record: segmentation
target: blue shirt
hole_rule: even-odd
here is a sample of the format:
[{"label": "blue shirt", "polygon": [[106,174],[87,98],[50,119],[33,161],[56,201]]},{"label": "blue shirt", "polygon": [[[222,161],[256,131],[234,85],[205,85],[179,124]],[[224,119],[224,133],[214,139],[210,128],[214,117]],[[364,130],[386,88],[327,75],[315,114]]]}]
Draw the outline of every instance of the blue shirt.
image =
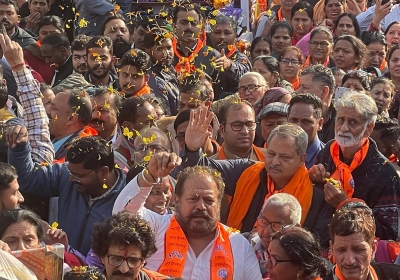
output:
[{"label": "blue shirt", "polygon": [[63,147],[62,146],[72,134],[69,135],[57,141],[54,141],[53,144],[54,149],[55,153],[61,148],[59,147]]},{"label": "blue shirt", "polygon": [[322,150],[325,146],[325,144],[319,140],[318,136],[317,136],[313,143],[307,148],[306,153],[306,162],[305,164],[307,169],[309,169],[314,165],[316,157],[320,150]]}]

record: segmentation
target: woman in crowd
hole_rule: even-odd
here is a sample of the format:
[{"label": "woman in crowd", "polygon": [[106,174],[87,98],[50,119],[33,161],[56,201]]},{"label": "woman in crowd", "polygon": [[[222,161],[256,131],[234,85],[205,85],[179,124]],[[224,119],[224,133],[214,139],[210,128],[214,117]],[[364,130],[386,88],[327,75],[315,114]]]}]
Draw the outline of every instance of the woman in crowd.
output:
[{"label": "woman in crowd", "polygon": [[291,84],[281,78],[280,72],[279,61],[274,58],[275,57],[269,56],[258,56],[253,62],[253,67],[252,71],[260,73],[266,81],[269,87],[279,87],[286,88],[289,92],[293,92]]},{"label": "woman in crowd", "polygon": [[347,71],[356,69],[363,68],[367,60],[368,52],[366,47],[361,40],[351,35],[343,35],[338,38],[334,44],[333,49],[333,60],[336,66],[337,67],[347,72]]},{"label": "woman in crowd", "polygon": [[310,32],[314,25],[313,16],[313,9],[308,2],[302,1],[297,3],[292,7],[291,14],[291,20],[290,22],[293,29],[292,45],[296,45],[298,41],[304,37],[304,36]]},{"label": "woman in crowd", "polygon": [[19,190],[19,185],[17,181],[18,176],[15,168],[9,164],[0,162],[0,213],[4,211],[18,208],[20,204],[24,203],[24,199],[22,195]]},{"label": "woman in crowd", "polygon": [[300,227],[291,227],[281,232],[278,232],[273,235],[267,251],[265,251],[266,266],[268,270],[270,280],[314,280],[319,279],[327,274],[327,269],[325,265],[325,262],[321,255],[321,249],[318,242],[311,233]]},{"label": "woman in crowd", "polygon": [[368,73],[362,70],[349,70],[344,76],[342,80],[342,86],[358,92],[366,93],[370,90],[370,86],[371,74]]},{"label": "woman in crowd", "polygon": [[395,45],[390,49],[388,54],[387,57],[388,67],[388,71],[387,75],[392,81],[395,86],[396,90],[396,92],[400,90],[400,45]]},{"label": "woman in crowd", "polygon": [[379,69],[383,75],[387,70],[386,54],[388,49],[388,45],[385,38],[384,34],[380,31],[368,31],[362,33],[361,38],[362,41],[366,46],[369,52],[369,56],[365,68],[371,67],[375,67]]},{"label": "woman in crowd", "polygon": [[399,45],[400,41],[400,22],[394,21],[386,28],[385,33],[386,42],[388,43],[388,49],[391,49],[393,46],[398,45]]},{"label": "woman in crowd", "polygon": [[289,23],[282,21],[284,22],[278,22],[274,23],[271,29],[270,35],[271,39],[272,51],[272,56],[273,56],[278,59],[282,54],[283,50],[287,47],[292,45],[293,28],[292,27]]},{"label": "woman in crowd", "polygon": [[263,37],[256,37],[253,41],[250,48],[251,61],[254,61],[257,57],[262,56],[267,56],[271,55],[271,42],[269,38]]},{"label": "woman in crowd", "polygon": [[37,42],[32,44],[28,46],[24,49],[24,58],[28,64],[30,66],[41,75],[46,84],[51,84],[53,77],[54,73],[54,69],[46,62],[41,53],[40,46],[41,48],[41,42],[46,35],[54,32],[59,33],[65,33],[63,20],[56,16],[52,15],[43,17],[37,24],[38,32],[38,38]]},{"label": "woman in crowd", "polygon": [[317,24],[322,24],[326,26],[331,29],[333,29],[333,26],[336,21],[341,14],[346,11],[345,10],[344,1],[342,0],[319,0],[317,4],[315,5],[314,10],[314,19]]},{"label": "woman in crowd", "polygon": [[382,111],[381,115],[385,117],[389,117],[389,110],[393,101],[395,92],[395,87],[393,83],[388,79],[383,77],[379,77],[379,78],[374,79],[371,84],[371,88],[370,93],[371,96],[375,101],[379,109],[383,110]]},{"label": "woman in crowd", "polygon": [[361,33],[360,28],[358,22],[356,18],[353,14],[349,13],[342,13],[338,18],[334,25],[334,33],[336,37],[339,37],[343,35],[352,35],[358,38],[359,38]]},{"label": "woman in crowd", "polygon": [[238,92],[241,99],[244,100],[248,101],[253,107],[257,100],[259,100],[262,96],[266,89],[268,89],[268,86],[266,81],[262,75],[256,72],[247,72],[240,78],[239,83]]},{"label": "woman in crowd", "polygon": [[285,80],[292,84],[292,87],[295,92],[298,89],[300,84],[299,77],[302,67],[304,60],[301,50],[293,46],[291,46],[284,49],[280,58],[280,72],[284,80]]},{"label": "woman in crowd", "polygon": [[311,31],[309,43],[309,55],[306,59],[303,68],[306,68],[312,65],[317,64],[322,64],[328,67],[332,67],[333,65],[332,60],[331,62],[330,55],[332,50],[333,42],[333,38],[332,34],[329,29],[323,26],[320,26]]}]

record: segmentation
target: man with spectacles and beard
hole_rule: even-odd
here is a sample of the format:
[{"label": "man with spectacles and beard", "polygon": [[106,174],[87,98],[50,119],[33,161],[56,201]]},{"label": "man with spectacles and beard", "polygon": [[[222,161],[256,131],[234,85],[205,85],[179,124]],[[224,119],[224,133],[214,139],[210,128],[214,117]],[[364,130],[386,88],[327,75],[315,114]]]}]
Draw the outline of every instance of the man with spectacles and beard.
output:
[{"label": "man with spectacles and beard", "polygon": [[107,36],[112,40],[113,44],[113,53],[116,58],[115,64],[118,65],[120,64],[120,60],[125,53],[131,49],[132,44],[130,41],[130,33],[125,20],[122,15],[118,14],[114,14],[106,18],[106,19],[102,25],[100,31],[102,35]]},{"label": "man with spectacles and beard", "polygon": [[179,91],[177,78],[172,65],[174,57],[174,52],[172,42],[172,33],[170,29],[172,28],[167,21],[157,21],[157,25],[150,28],[150,32],[146,33],[142,43],[145,48],[146,53],[150,56],[151,64],[152,65],[148,71],[149,77],[148,83],[156,97],[161,98],[168,107],[168,115],[176,115],[178,112],[178,101]]},{"label": "man with spectacles and beard", "polygon": [[151,257],[157,250],[155,236],[153,231],[148,222],[138,216],[128,212],[124,211],[110,217],[103,222],[94,225],[92,240],[92,248],[94,253],[99,257],[105,268],[105,273],[107,280],[114,280],[122,278],[128,280],[161,280],[169,278],[161,274],[144,268],[147,258]]},{"label": "man with spectacles and beard", "polygon": [[310,177],[315,183],[319,183],[325,194],[325,200],[335,208],[343,202],[350,198],[358,198],[364,200],[368,206],[372,208],[376,222],[376,236],[385,240],[395,240],[398,235],[398,215],[400,204],[400,181],[395,169],[379,151],[375,142],[369,138],[374,128],[378,112],[375,101],[369,96],[363,93],[352,92],[342,95],[342,97],[334,103],[337,111],[335,122],[335,139],[327,143],[324,149],[320,151],[316,159],[316,165],[309,170]]},{"label": "man with spectacles and beard", "polygon": [[89,71],[85,75],[85,80],[92,84],[96,86],[100,86],[111,87],[117,89],[119,85],[118,78],[114,66],[115,58],[113,55],[113,44],[110,38],[106,36],[95,36],[86,44],[86,48],[88,57],[87,59]]}]

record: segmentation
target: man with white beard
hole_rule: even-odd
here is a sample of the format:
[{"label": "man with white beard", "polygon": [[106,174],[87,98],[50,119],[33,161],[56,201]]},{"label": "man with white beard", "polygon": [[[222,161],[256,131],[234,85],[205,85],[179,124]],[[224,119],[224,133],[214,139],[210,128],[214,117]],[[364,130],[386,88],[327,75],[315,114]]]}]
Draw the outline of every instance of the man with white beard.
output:
[{"label": "man with white beard", "polygon": [[398,216],[400,201],[400,180],[393,165],[379,152],[376,143],[369,137],[374,128],[378,110],[374,100],[367,94],[351,92],[342,96],[335,104],[337,112],[335,123],[335,139],[328,142],[323,150],[317,155],[316,164],[309,170],[309,174],[314,183],[319,183],[323,185],[326,201],[338,210],[349,198],[358,198],[364,200],[373,211],[377,226],[375,235],[382,239],[395,239],[398,235]]}]

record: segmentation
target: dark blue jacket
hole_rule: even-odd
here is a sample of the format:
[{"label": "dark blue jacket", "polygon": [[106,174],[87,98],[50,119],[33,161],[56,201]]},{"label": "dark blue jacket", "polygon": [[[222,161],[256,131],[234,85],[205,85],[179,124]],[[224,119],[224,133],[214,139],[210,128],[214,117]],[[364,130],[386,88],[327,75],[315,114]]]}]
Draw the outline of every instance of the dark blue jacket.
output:
[{"label": "dark blue jacket", "polygon": [[30,147],[28,143],[19,145],[14,148],[9,148],[8,157],[8,162],[16,168],[18,173],[18,181],[21,191],[34,194],[45,197],[55,197],[59,196],[58,208],[58,219],[59,227],[67,233],[70,246],[84,255],[86,255],[91,247],[91,236],[94,223],[101,222],[112,215],[112,211],[114,203],[121,190],[125,187],[125,176],[120,168],[116,170],[119,172],[119,179],[115,187],[100,197],[92,200],[91,201],[88,195],[78,192],[77,188],[73,182],[69,181],[69,172],[64,164],[56,164],[48,166],[41,166],[32,162],[30,151]]}]

